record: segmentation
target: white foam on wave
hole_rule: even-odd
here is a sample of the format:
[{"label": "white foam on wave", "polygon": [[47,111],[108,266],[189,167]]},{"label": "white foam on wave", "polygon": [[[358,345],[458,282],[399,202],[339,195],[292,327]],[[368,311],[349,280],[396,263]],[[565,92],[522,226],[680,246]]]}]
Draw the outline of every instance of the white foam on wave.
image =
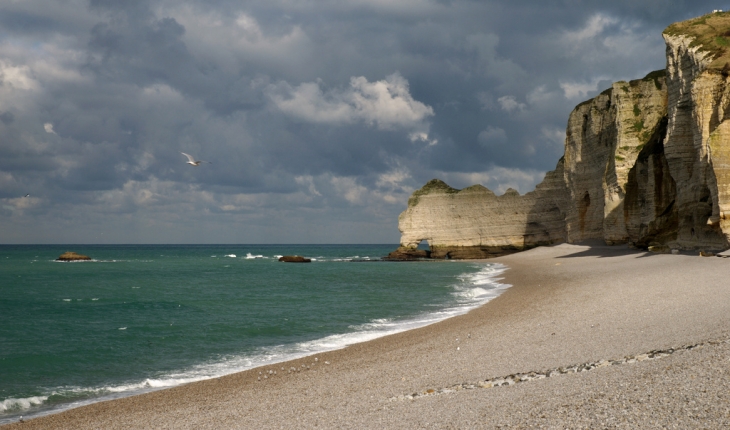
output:
[{"label": "white foam on wave", "polygon": [[363,256],[363,257],[356,255],[354,256],[350,256],[338,258],[333,258],[330,260],[336,262],[340,262],[344,261],[346,262],[357,261],[368,261],[372,259],[371,257],[367,256]]},{"label": "white foam on wave", "polygon": [[251,253],[247,253],[245,259],[260,259],[269,258],[262,255],[254,255]]},{"label": "white foam on wave", "polygon": [[456,290],[452,293],[457,302],[452,306],[432,312],[427,312],[407,320],[375,319],[367,323],[350,327],[354,332],[342,334],[336,334],[312,341],[301,343],[295,346],[295,350],[306,351],[305,355],[336,349],[340,349],[353,344],[429,325],[457,315],[460,315],[493,299],[511,285],[500,284],[498,276],[502,274],[508,267],[495,263],[489,263],[476,272],[462,275],[458,277],[458,282],[452,286]]},{"label": "white foam on wave", "polygon": [[17,398],[10,398],[0,401],[0,412],[8,412],[21,411],[26,410],[34,406],[42,405],[48,398],[48,396],[32,396],[32,397],[16,399]]},{"label": "white foam on wave", "polygon": [[[397,320],[388,318],[374,319],[364,324],[349,326],[353,332],[329,335],[319,339],[288,345],[279,345],[261,348],[254,353],[241,356],[231,355],[215,361],[196,365],[178,372],[171,372],[141,381],[118,385],[92,388],[76,387],[63,387],[49,395],[60,394],[81,399],[70,403],[60,404],[34,414],[38,416],[61,411],[104,400],[128,396],[222,376],[266,365],[270,365],[319,353],[343,348],[350,345],[429,325],[466,312],[491,300],[511,285],[499,284],[500,276],[508,267],[494,263],[487,263],[476,272],[460,275],[453,286],[456,302],[453,306],[433,312],[427,312],[407,320]],[[8,409],[6,405],[19,405],[12,412],[24,410],[40,405],[47,400],[48,396],[39,396],[26,399],[8,399],[0,403],[0,413]],[[14,418],[0,417],[0,423],[9,422]]]},{"label": "white foam on wave", "polygon": [[383,318],[379,319],[374,319],[367,323],[357,325],[353,325],[349,326],[349,328],[360,331],[363,331],[377,329],[381,329],[385,327],[393,327],[396,323],[393,319],[389,318]]},{"label": "white foam on wave", "polygon": [[224,257],[236,258],[236,254],[227,254],[229,255],[225,255]]},{"label": "white foam on wave", "polygon": [[46,260],[53,263],[73,264],[82,263],[90,264],[93,263],[147,263],[154,262],[154,260],[119,260],[115,259],[105,260],[92,259],[90,260],[76,260],[72,261],[50,260]]}]

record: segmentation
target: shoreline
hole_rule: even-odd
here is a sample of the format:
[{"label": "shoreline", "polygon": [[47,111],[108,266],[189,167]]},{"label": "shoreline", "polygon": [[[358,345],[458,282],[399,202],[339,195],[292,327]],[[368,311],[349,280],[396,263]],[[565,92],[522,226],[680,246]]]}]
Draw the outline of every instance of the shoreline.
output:
[{"label": "shoreline", "polygon": [[[491,301],[467,313],[422,327],[304,358],[136,396],[96,403],[1,428],[217,428],[342,427],[387,428],[531,426],[620,426],[622,422],[647,425],[714,426],[730,422],[730,377],[724,370],[730,353],[728,344],[707,342],[730,338],[730,288],[724,285],[730,274],[729,260],[681,255],[657,255],[615,247],[569,245],[563,244],[481,261],[508,265],[500,283],[513,285]],[[654,360],[602,368],[498,388],[459,390],[440,395],[424,395],[412,400],[397,400],[414,393],[428,394],[460,384],[602,360],[609,360],[704,343]],[[702,392],[687,382],[691,376],[702,377]],[[684,414],[699,403],[702,407],[702,414]],[[259,381],[264,372],[276,369],[277,374]],[[291,367],[310,369],[287,373]],[[656,386],[670,387],[657,393]]]},{"label": "shoreline", "polygon": [[[0,421],[0,427],[16,422],[19,417],[24,417],[24,421],[61,413],[66,411],[99,403],[118,400],[227,376],[234,374],[301,360],[327,352],[343,349],[353,345],[432,325],[453,317],[467,313],[493,299],[510,286],[504,285],[497,281],[507,268],[486,259],[477,260],[424,260],[425,262],[454,263],[464,264],[473,263],[471,271],[462,272],[460,276],[473,276],[472,283],[468,283],[470,291],[481,290],[481,294],[472,299],[460,303],[444,304],[434,310],[417,314],[405,319],[395,319],[390,327],[370,328],[348,332],[327,334],[323,337],[288,345],[289,351],[282,356],[272,360],[261,358],[270,355],[264,351],[252,356],[244,356],[251,361],[249,365],[202,377],[192,375],[173,378],[175,384],[164,384],[169,379],[145,380],[118,385],[108,385],[98,390],[106,389],[109,393],[96,397],[82,398],[33,411],[21,411]],[[343,262],[390,262],[383,260],[343,260]],[[361,324],[371,325],[372,321]],[[93,262],[102,260],[87,260]]]}]

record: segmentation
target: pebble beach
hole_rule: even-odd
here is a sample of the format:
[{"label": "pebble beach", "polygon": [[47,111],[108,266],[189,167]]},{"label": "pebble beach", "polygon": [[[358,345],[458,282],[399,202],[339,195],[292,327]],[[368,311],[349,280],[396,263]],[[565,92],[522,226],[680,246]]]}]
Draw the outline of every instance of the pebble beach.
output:
[{"label": "pebble beach", "polygon": [[730,259],[685,254],[677,255],[645,253],[620,246],[559,245],[539,248],[490,260],[508,266],[502,282],[513,285],[497,298],[468,313],[432,325],[300,359],[131,397],[98,403],[0,427],[4,429],[115,429],[382,428],[730,428]]}]

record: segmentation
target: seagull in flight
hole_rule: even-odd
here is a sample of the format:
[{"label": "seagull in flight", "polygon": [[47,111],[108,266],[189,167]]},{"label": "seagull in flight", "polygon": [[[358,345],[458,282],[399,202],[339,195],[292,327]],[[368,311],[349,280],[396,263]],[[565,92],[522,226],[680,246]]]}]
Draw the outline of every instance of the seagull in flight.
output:
[{"label": "seagull in flight", "polygon": [[194,166],[198,166],[202,163],[212,163],[208,161],[199,160],[195,160],[195,158],[187,153],[182,152],[180,153],[184,155],[189,159],[186,163]]},{"label": "seagull in flight", "polygon": [[23,197],[30,197],[30,194],[27,194]]}]

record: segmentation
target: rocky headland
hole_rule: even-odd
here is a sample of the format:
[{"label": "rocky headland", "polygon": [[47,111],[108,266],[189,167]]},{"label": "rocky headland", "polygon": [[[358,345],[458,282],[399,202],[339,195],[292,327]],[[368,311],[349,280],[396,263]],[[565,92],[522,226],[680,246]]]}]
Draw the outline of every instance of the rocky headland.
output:
[{"label": "rocky headland", "polygon": [[[436,178],[410,196],[407,209],[399,216],[400,247],[386,258],[392,259],[445,258],[486,258],[559,242],[578,243],[597,239],[610,245],[627,244],[641,248],[722,250],[730,246],[730,13],[713,13],[695,19],[673,24],[663,31],[667,58],[666,69],[653,72],[641,79],[617,82],[597,96],[578,105],[570,114],[567,125],[564,155],[534,191],[522,195],[511,189],[501,196],[478,184],[458,191]],[[423,240],[429,244],[429,250],[416,249]]]}]

